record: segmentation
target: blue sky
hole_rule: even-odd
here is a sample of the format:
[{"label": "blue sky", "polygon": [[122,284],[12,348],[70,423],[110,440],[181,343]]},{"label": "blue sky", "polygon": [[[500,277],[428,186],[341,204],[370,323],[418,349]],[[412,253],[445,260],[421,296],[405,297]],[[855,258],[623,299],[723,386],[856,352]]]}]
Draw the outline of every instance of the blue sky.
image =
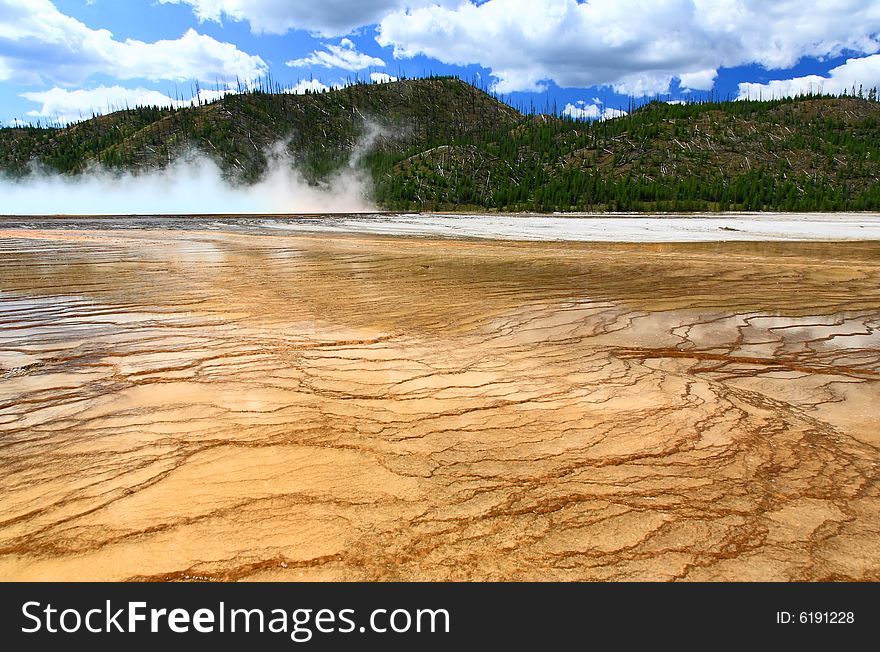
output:
[{"label": "blue sky", "polygon": [[670,100],[697,97],[772,97],[819,89],[836,93],[860,84],[867,88],[880,84],[880,3],[875,0],[764,1],[757,0],[322,0],[0,0],[0,120],[7,124],[15,120],[67,121],[137,103],[166,104],[190,97],[198,83],[208,101],[236,82],[270,74],[277,82],[295,89],[333,87],[356,77],[381,81],[402,75],[455,74],[494,90],[512,104],[541,110],[555,105],[558,111],[585,118],[612,117],[634,97],[640,101],[657,95]]}]

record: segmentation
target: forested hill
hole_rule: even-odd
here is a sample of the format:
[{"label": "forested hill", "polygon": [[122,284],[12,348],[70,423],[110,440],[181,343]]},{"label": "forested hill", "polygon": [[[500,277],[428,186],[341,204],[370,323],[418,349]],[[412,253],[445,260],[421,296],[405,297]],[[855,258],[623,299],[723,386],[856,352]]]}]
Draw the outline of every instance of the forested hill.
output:
[{"label": "forested hill", "polygon": [[96,165],[119,170],[141,170],[165,165],[186,152],[199,150],[216,159],[234,182],[247,183],[264,172],[271,145],[283,141],[310,181],[317,182],[348,163],[376,124],[380,133],[360,163],[374,176],[374,201],[388,209],[544,211],[595,210],[655,211],[725,210],[880,210],[880,102],[856,97],[811,97],[760,102],[748,101],[690,104],[650,103],[621,118],[591,124],[548,115],[525,115],[466,83],[453,78],[432,78],[380,84],[358,84],[323,93],[299,95],[259,92],[231,95],[211,104],[178,109],[138,108],[101,116],[63,128],[14,127],[0,130],[0,169],[12,177],[30,173],[34,166],[72,175]]}]

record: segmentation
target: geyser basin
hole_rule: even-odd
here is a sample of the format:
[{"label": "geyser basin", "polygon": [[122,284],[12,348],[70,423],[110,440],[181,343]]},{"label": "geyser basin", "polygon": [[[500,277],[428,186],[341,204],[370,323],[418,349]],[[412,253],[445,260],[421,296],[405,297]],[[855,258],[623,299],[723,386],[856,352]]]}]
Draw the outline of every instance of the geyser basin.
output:
[{"label": "geyser basin", "polygon": [[880,244],[874,242],[657,244],[537,243],[304,233],[257,234],[267,226],[218,220],[213,231],[174,220],[175,228],[52,229],[55,220],[0,232],[0,458],[0,577],[7,579],[733,579],[878,579],[878,447],[880,351]]}]

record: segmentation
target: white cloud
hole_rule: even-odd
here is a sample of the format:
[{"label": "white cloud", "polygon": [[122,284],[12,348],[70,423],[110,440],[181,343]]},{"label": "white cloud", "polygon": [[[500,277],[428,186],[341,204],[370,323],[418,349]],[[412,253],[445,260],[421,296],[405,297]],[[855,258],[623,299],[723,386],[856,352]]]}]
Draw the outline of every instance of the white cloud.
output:
[{"label": "white cloud", "polygon": [[56,87],[47,91],[22,93],[21,96],[30,101],[42,104],[40,108],[27,112],[28,116],[46,119],[63,124],[90,118],[94,114],[99,115],[123,109],[141,106],[184,107],[199,103],[209,103],[235,91],[227,89],[213,90],[200,89],[198,93],[189,99],[175,99],[158,91],[142,88],[131,89],[118,86],[100,86],[96,88],[72,90]]},{"label": "white cloud", "polygon": [[224,18],[235,21],[247,21],[253,33],[283,34],[292,30],[305,30],[324,37],[345,35],[362,26],[376,24],[384,17],[393,11],[436,4],[445,5],[456,5],[462,0],[322,0],[318,1],[304,0],[158,0],[162,3],[188,4],[201,21],[220,21]]},{"label": "white cloud", "polygon": [[851,92],[854,86],[857,91],[861,84],[866,94],[869,88],[880,87],[880,54],[866,57],[848,59],[844,64],[830,70],[827,76],[812,75],[782,80],[773,80],[767,83],[740,83],[738,99],[765,99],[795,96],[799,95],[825,93],[840,96],[844,91]]},{"label": "white cloud", "polygon": [[602,120],[607,120],[625,116],[629,113],[623,110],[610,108],[603,109]]},{"label": "white cloud", "polygon": [[293,67],[320,66],[330,68],[337,68],[354,71],[376,66],[385,66],[385,62],[381,59],[357,51],[355,44],[349,39],[343,38],[338,45],[327,44],[324,51],[315,50],[311,55],[303,58],[287,61],[286,66]]},{"label": "white cloud", "polygon": [[577,119],[584,120],[608,120],[627,115],[627,111],[607,107],[603,109],[598,105],[602,103],[586,104],[584,100],[580,100],[575,104],[567,103],[561,114]]},{"label": "white cloud", "polygon": [[713,68],[689,73],[681,73],[679,76],[681,88],[690,90],[700,90],[707,91],[713,88],[718,72]]},{"label": "white cloud", "polygon": [[92,29],[76,19],[63,14],[48,0],[0,0],[0,81],[12,80],[32,84],[52,82],[66,85],[80,83],[96,73],[119,79],[182,80],[195,79],[209,81],[239,78],[245,80],[257,78],[268,69],[261,57],[248,55],[232,44],[219,41],[190,29],[178,39],[158,41],[151,43],[130,39],[117,41],[109,30]]},{"label": "white cloud", "polygon": [[295,86],[285,90],[285,92],[292,94],[305,94],[306,92],[315,93],[322,93],[330,90],[330,87],[314,79],[304,80],[300,80]]},{"label": "white cloud", "polygon": [[370,77],[371,81],[377,84],[395,82],[399,80],[395,77],[383,72],[371,72]]},{"label": "white cloud", "polygon": [[394,47],[394,57],[405,58],[423,55],[454,65],[479,64],[492,70],[498,93],[543,89],[549,79],[563,87],[612,86],[615,91],[639,96],[667,92],[676,77],[683,87],[699,90],[712,88],[718,68],[757,64],[773,70],[791,67],[802,57],[837,56],[846,51],[869,54],[880,51],[880,3],[875,0],[816,0],[807,6],[799,0],[604,0],[580,3],[575,0],[487,0],[478,5],[471,2],[394,11],[381,21],[377,40],[381,45]]},{"label": "white cloud", "polygon": [[598,105],[594,104],[588,105],[582,100],[580,100],[575,104],[567,104],[563,110],[562,113],[567,116],[578,119],[596,119],[601,115],[601,111]]}]

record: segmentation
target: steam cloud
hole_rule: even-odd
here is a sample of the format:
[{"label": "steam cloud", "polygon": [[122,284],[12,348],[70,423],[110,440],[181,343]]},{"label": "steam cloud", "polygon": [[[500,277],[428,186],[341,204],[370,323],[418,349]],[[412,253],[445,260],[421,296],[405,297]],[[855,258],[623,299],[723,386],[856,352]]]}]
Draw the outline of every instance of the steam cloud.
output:
[{"label": "steam cloud", "polygon": [[205,155],[191,155],[179,159],[165,168],[138,173],[117,174],[97,167],[77,176],[33,173],[21,179],[0,179],[0,215],[91,215],[168,214],[225,214],[358,212],[374,210],[368,198],[370,186],[367,175],[357,164],[382,132],[377,126],[367,122],[363,138],[354,147],[348,166],[320,185],[310,185],[295,168],[282,145],[275,146],[268,155],[269,169],[257,183],[250,185],[234,185],[224,178],[220,167]]}]

